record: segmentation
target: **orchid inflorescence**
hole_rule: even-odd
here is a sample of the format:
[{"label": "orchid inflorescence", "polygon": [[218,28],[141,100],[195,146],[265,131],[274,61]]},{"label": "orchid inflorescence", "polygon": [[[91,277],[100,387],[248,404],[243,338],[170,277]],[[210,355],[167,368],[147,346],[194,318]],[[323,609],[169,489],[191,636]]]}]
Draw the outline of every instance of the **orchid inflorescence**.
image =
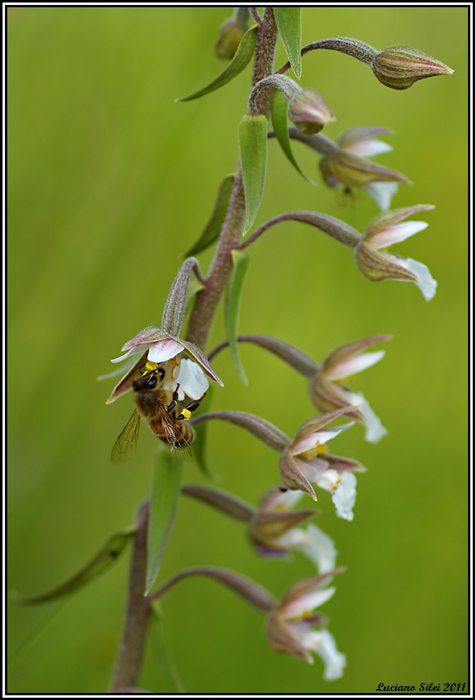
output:
[{"label": "orchid inflorescence", "polygon": [[[291,67],[300,80],[302,55],[323,49],[341,52],[369,66],[380,84],[401,91],[423,78],[453,73],[444,63],[402,44],[379,51],[361,41],[343,37],[325,39],[300,47],[300,7],[264,7],[262,16],[255,7],[238,8],[219,30],[215,48],[218,57],[230,62],[221,74],[205,88],[179,99],[186,101],[198,98],[228,83],[254,59],[252,82],[246,113],[239,127],[240,157],[235,175],[224,178],[210,221],[179,270],[166,301],[160,327],[147,326],[122,346],[123,355],[111,361],[125,366],[109,376],[122,375],[106,403],[132,392],[139,412],[162,442],[155,458],[152,493],[139,509],[136,529],[132,533],[134,549],[125,625],[110,691],[116,692],[137,687],[150,614],[155,604],[176,583],[186,577],[204,575],[226,585],[265,615],[265,633],[272,649],[313,663],[312,651],[323,659],[325,680],[340,679],[346,663],[319,609],[336,591],[331,579],[344,571],[336,565],[337,550],[331,538],[310,521],[321,512],[308,506],[319,499],[323,489],[331,494],[337,517],[353,521],[356,496],[356,475],[367,470],[358,461],[332,453],[341,433],[360,423],[369,442],[378,442],[387,432],[362,393],[355,392],[347,385],[354,375],[382,360],[385,351],[372,347],[392,338],[387,333],[350,341],[329,351],[320,363],[304,351],[282,339],[266,335],[237,335],[238,309],[250,247],[276,224],[296,220],[325,233],[352,251],[357,268],[370,281],[398,280],[416,283],[427,301],[435,295],[436,283],[425,264],[387,252],[387,248],[427,228],[426,222],[405,220],[434,207],[422,204],[389,210],[398,186],[412,184],[404,174],[369,160],[392,149],[378,137],[391,135],[389,127],[357,126],[346,130],[333,141],[321,132],[336,118],[323,96],[312,87],[303,87],[285,74]],[[312,563],[308,578],[296,582],[278,598],[238,572],[208,566],[185,569],[155,587],[179,495],[194,498],[243,523],[250,546],[261,557],[284,557],[299,551]],[[228,347],[240,378],[246,380],[238,355],[241,343],[251,343],[279,358],[308,380],[309,416],[290,437],[261,416],[225,408],[210,410],[210,382],[224,387],[210,361]],[[287,211],[253,229],[265,183],[267,151],[274,138],[291,164],[307,180],[292,151],[291,143],[296,141],[319,154],[318,167],[326,187],[365,191],[381,210],[361,233],[340,219],[315,211]],[[210,420],[226,421],[253,434],[279,455],[274,457],[275,483],[252,505],[214,486],[181,483],[182,447],[192,445],[196,460],[205,469],[205,433]],[[205,347],[220,298],[226,293],[226,338],[206,355]],[[216,241],[216,253],[207,275],[202,275],[196,255]],[[275,46],[280,35],[290,60],[278,69],[274,68]],[[191,428],[177,433],[176,441],[168,437],[179,422]],[[226,389],[213,398],[226,403]],[[187,331],[182,331],[185,314],[189,311]],[[132,439],[129,425],[124,432],[126,441]],[[206,409],[199,405],[207,393]]]},{"label": "orchid inflorescence", "polygon": [[[387,252],[387,248],[427,228],[426,222],[405,220],[413,215],[434,208],[427,204],[389,210],[398,186],[412,184],[404,174],[369,160],[392,149],[378,137],[392,134],[388,127],[352,127],[333,141],[320,132],[336,117],[320,93],[312,87],[303,87],[285,74],[290,67],[299,78],[301,56],[314,49],[338,50],[368,64],[379,81],[386,86],[401,91],[424,77],[452,73],[451,69],[426,54],[405,46],[394,46],[379,52],[363,42],[345,38],[324,39],[302,48],[294,28],[300,8],[265,8],[262,18],[255,8],[237,8],[220,29],[215,48],[218,56],[231,62],[215,81],[182,100],[196,99],[230,81],[254,56],[254,70],[248,108],[239,128],[240,160],[236,174],[223,180],[211,221],[190,253],[196,255],[217,240],[217,253],[206,278],[202,277],[196,257],[188,257],[172,285],[160,328],[147,327],[121,348],[125,354],[114,361],[133,359],[107,401],[111,402],[131,389],[141,367],[162,368],[162,389],[174,393],[176,400],[198,402],[208,390],[209,379],[223,386],[209,360],[228,347],[240,378],[247,382],[239,357],[239,343],[252,343],[280,358],[307,379],[309,398],[320,414],[306,419],[291,438],[264,418],[244,412],[223,409],[185,415],[202,439],[209,420],[226,421],[246,430],[277,452],[280,482],[263,494],[255,507],[214,486],[183,484],[180,493],[217,508],[220,512],[245,523],[249,541],[257,555],[286,557],[298,551],[312,562],[317,574],[294,584],[279,601],[255,583],[237,573],[213,567],[199,567],[182,571],[148,594],[152,602],[159,599],[174,584],[187,576],[206,575],[232,588],[266,615],[266,636],[272,648],[313,663],[312,651],[323,659],[325,680],[341,678],[347,660],[328,630],[326,618],[318,610],[336,591],[328,582],[344,569],[336,568],[336,548],[330,537],[310,522],[319,512],[309,507],[295,508],[305,494],[316,502],[322,489],[330,492],[338,518],[353,520],[356,495],[356,474],[366,470],[358,461],[328,451],[340,434],[358,423],[364,427],[366,440],[375,443],[388,433],[364,396],[347,386],[352,376],[382,360],[385,352],[372,346],[390,340],[391,335],[383,334],[345,343],[331,351],[320,364],[301,349],[281,339],[265,335],[237,335],[239,299],[248,258],[248,249],[275,224],[293,220],[313,226],[353,250],[356,267],[371,281],[395,280],[415,282],[427,301],[433,297],[437,286],[425,264]],[[361,234],[343,221],[316,211],[297,211],[280,214],[253,230],[265,182],[268,141],[274,137],[293,166],[305,177],[291,150],[292,139],[317,152],[324,184],[331,188],[360,189],[369,194],[381,211]],[[226,286],[227,339],[217,345],[207,357],[203,351],[218,302]],[[192,305],[186,338],[179,338],[185,314],[189,277],[193,272],[200,287]],[[276,71],[272,66],[277,35],[281,34],[290,61]],[[120,669],[117,665],[115,687],[120,686]],[[198,460],[203,462],[202,445]]]}]

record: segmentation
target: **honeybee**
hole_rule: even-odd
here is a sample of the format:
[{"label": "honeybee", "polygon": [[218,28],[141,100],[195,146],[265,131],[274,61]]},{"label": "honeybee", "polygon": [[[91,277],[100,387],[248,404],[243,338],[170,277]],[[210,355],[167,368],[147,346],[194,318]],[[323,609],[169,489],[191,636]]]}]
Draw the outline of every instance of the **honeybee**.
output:
[{"label": "honeybee", "polygon": [[136,407],[125,427],[114,444],[111,454],[111,462],[118,463],[126,461],[136,447],[140,425],[142,418],[148,423],[153,433],[171,448],[180,449],[185,449],[191,454],[190,446],[195,438],[195,431],[187,422],[193,413],[199,406],[204,396],[189,403],[176,415],[178,408],[178,390],[180,385],[178,383],[173,393],[169,390],[165,390],[162,385],[166,374],[165,369],[153,362],[147,361],[140,369],[141,376],[133,381],[132,385],[135,392],[135,401]]}]

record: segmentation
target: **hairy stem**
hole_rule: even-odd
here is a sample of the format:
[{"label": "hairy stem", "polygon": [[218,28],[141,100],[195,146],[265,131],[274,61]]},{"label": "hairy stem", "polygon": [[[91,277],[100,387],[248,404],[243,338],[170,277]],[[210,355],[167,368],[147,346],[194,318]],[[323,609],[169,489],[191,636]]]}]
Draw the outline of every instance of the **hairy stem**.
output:
[{"label": "hairy stem", "polygon": [[166,593],[177,583],[182,580],[191,576],[206,576],[214,579],[227,586],[243,597],[248,602],[262,612],[267,613],[274,607],[277,601],[273,597],[267,590],[243,576],[231,571],[217,567],[193,567],[181,571],[171,577],[156,590],[152,596],[153,600],[158,600]]},{"label": "hairy stem", "polygon": [[149,509],[149,502],[147,498],[140,506],[137,513],[137,528],[135,536],[129,578],[128,598],[123,633],[116,661],[111,684],[110,692],[116,693],[125,688],[137,686],[145,647],[148,625],[151,611],[150,600],[144,596],[146,576],[147,550],[147,532]]},{"label": "hairy stem", "polygon": [[354,248],[360,241],[363,237],[356,230],[338,219],[320,213],[308,211],[298,211],[282,214],[266,222],[242,243],[238,246],[237,250],[244,250],[251,245],[266,231],[273,226],[281,222],[292,220],[311,225],[326,233],[345,245]]},{"label": "hairy stem", "polygon": [[[346,37],[337,37],[320,40],[304,46],[301,50],[301,55],[303,56],[310,51],[319,49],[336,50],[351,56],[365,63],[370,64],[378,52],[371,46],[360,41]],[[289,70],[291,65],[289,60],[284,65],[279,68],[276,73],[282,74]]]}]

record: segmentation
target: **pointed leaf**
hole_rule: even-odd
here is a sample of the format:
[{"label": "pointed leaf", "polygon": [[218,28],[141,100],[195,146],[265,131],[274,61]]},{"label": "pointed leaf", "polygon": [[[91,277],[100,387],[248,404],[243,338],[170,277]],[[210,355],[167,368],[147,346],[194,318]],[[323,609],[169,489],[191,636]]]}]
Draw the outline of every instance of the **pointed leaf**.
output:
[{"label": "pointed leaf", "polygon": [[243,235],[250,229],[257,215],[262,197],[265,182],[267,159],[267,118],[263,115],[245,115],[239,126],[239,140],[246,205],[246,217],[244,225]]},{"label": "pointed leaf", "polygon": [[[60,604],[48,609],[48,612],[32,631],[28,633],[25,637],[9,656],[7,660],[8,669],[24,657],[25,654],[30,652],[31,648],[38,644],[44,635],[52,626],[60,615],[72,602],[71,598],[62,599]],[[15,592],[12,597],[16,597]]]},{"label": "pointed leaf", "polygon": [[129,528],[112,535],[105,544],[93,558],[77,573],[58,586],[42,594],[34,596],[26,597],[14,592],[12,595],[20,602],[26,604],[35,604],[45,602],[68,595],[82,587],[104,572],[107,568],[119,558],[129,540],[135,532],[135,528]]},{"label": "pointed leaf", "polygon": [[162,558],[175,518],[182,478],[184,462],[182,453],[159,447],[154,456],[150,502],[146,589],[146,594],[149,593],[159,574]]},{"label": "pointed leaf", "polygon": [[152,619],[150,639],[151,653],[155,663],[158,667],[158,676],[161,680],[160,692],[165,693],[184,694],[184,688],[176,668],[161,606],[158,601],[154,601],[151,606],[152,612]]},{"label": "pointed leaf", "polygon": [[301,169],[294,156],[291,147],[287,124],[288,101],[279,90],[274,90],[272,105],[272,121],[275,135],[285,155],[299,173],[313,185],[315,184]]},{"label": "pointed leaf", "polygon": [[234,57],[223,72],[213,81],[203,88],[189,95],[179,98],[174,101],[187,101],[195,99],[215,90],[221,87],[230,81],[240,73],[247,65],[253,56],[256,44],[258,27],[255,25],[244,34]]},{"label": "pointed leaf", "polygon": [[298,79],[300,79],[302,71],[301,46],[301,7],[280,7],[273,7],[277,25],[293,70]]},{"label": "pointed leaf", "polygon": [[246,375],[240,361],[237,340],[241,293],[245,277],[249,263],[249,257],[246,251],[241,251],[233,250],[231,253],[232,257],[233,267],[227,289],[226,304],[225,308],[226,318],[225,320],[231,353],[237,373],[242,382],[246,385],[248,384]]},{"label": "pointed leaf", "polygon": [[225,220],[234,181],[235,175],[233,174],[225,177],[220,186],[213,211],[209,220],[196,243],[189,249],[185,256],[195,255],[204,250],[218,238]]},{"label": "pointed leaf", "polygon": [[[207,442],[207,422],[203,422],[194,426],[196,437],[193,443],[193,456],[200,470],[206,478],[215,481],[219,478],[208,469],[206,454]],[[200,405],[200,411],[204,412],[208,412],[210,408],[212,397],[212,385],[210,385],[206,394]]]}]

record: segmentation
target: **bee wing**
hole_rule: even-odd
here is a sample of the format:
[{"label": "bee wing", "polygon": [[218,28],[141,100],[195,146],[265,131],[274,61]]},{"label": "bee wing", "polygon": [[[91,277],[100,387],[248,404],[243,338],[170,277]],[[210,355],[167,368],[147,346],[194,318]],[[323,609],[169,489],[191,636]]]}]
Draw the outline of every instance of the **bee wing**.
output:
[{"label": "bee wing", "polygon": [[121,463],[127,460],[135,449],[136,448],[140,425],[141,419],[140,415],[137,410],[134,410],[129,420],[117,439],[112,449],[111,456],[111,461],[115,464]]}]

